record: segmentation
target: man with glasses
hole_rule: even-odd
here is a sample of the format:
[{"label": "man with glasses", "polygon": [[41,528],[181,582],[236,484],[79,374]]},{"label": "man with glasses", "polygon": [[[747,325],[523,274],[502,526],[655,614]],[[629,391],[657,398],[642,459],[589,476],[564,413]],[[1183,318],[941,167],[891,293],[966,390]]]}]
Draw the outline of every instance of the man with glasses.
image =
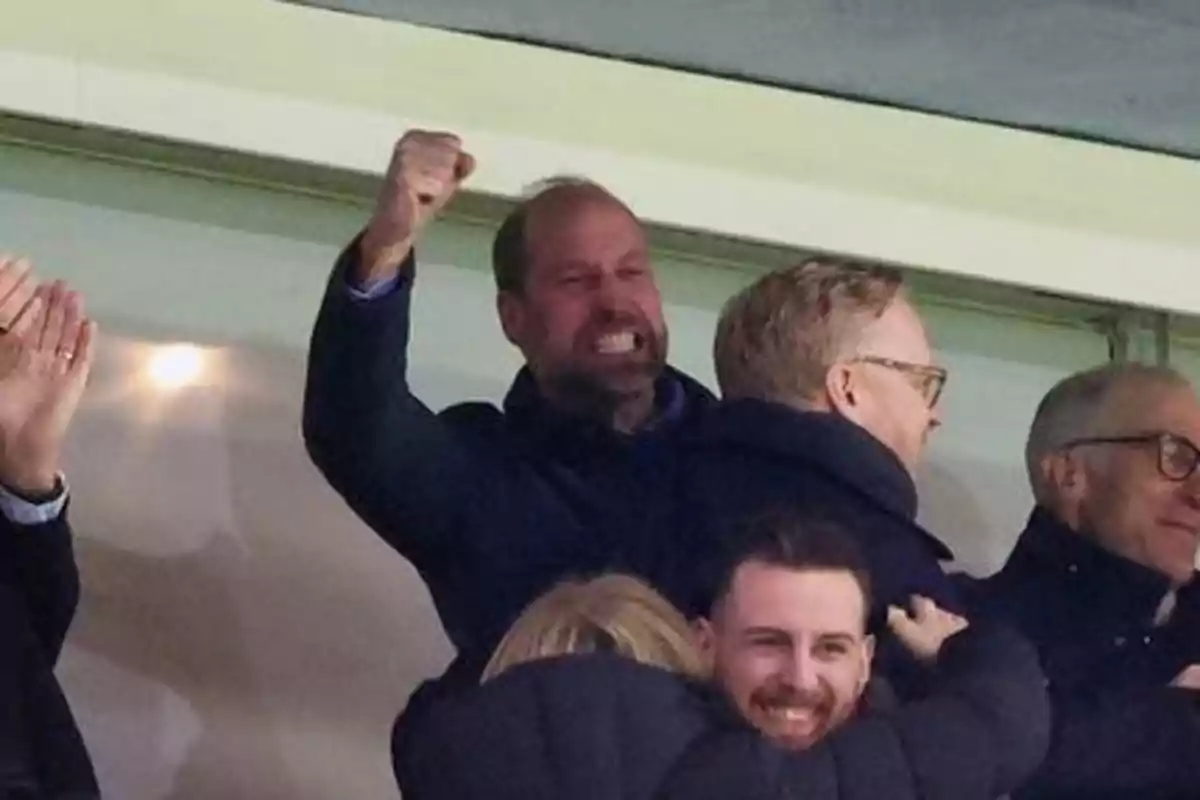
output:
[{"label": "man with glasses", "polygon": [[856,536],[875,588],[869,627],[881,639],[877,666],[902,695],[917,694],[926,673],[886,634],[888,608],[905,608],[919,595],[950,611],[961,611],[960,599],[938,562],[950,558],[949,549],[916,523],[917,495],[913,474],[929,435],[939,424],[938,405],[947,372],[934,365],[923,324],[903,291],[901,273],[891,268],[839,258],[819,258],[765,275],[728,302],[718,324],[714,354],[723,399],[686,438],[680,472],[678,538],[662,556],[656,582],[684,607],[698,613],[709,607],[716,584],[711,575],[726,545],[734,543],[746,521],[768,511],[797,510],[827,517]]},{"label": "man with glasses", "polygon": [[1028,438],[1025,457],[1036,507],[1005,567],[979,586],[981,610],[1007,617],[1021,628],[1039,649],[1050,684],[1056,722],[1050,756],[1038,776],[1018,798],[1196,798],[1200,792],[1200,600],[1195,566],[1200,543],[1200,401],[1188,381],[1171,368],[1122,363],[1071,375],[1053,388],[1039,404]]}]

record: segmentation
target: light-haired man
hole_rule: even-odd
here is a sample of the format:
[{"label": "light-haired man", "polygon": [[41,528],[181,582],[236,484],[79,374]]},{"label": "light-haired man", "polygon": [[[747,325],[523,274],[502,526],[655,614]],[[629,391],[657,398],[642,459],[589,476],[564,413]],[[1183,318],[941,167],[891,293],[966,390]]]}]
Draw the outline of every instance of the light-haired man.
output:
[{"label": "light-haired man", "polygon": [[1037,645],[1049,676],[1056,723],[1052,748],[1043,771],[1020,796],[1032,798],[1195,798],[1200,790],[1200,690],[1200,585],[1194,568],[1200,544],[1200,402],[1188,380],[1171,368],[1128,363],[1099,367],[1069,376],[1053,387],[1038,406],[1028,437],[1025,457],[1036,508],[1004,568],[978,586],[982,610],[1010,618]]},{"label": "light-haired man", "polygon": [[[962,610],[958,594],[938,563],[951,555],[945,546],[916,523],[917,497],[913,474],[930,433],[939,425],[938,402],[947,374],[935,365],[922,321],[905,293],[900,272],[880,265],[839,258],[819,258],[765,275],[729,301],[720,317],[713,351],[723,399],[686,441],[679,498],[680,518],[675,528],[687,544],[672,543],[659,583],[694,614],[711,604],[715,585],[711,570],[721,559],[719,553],[747,518],[776,509],[796,509],[828,515],[855,536],[865,557],[875,592],[870,615],[872,631],[882,631],[887,606],[907,604],[913,595],[925,596],[950,611]],[[884,636],[880,654],[882,671],[903,695],[920,691],[923,673],[905,652]]]}]

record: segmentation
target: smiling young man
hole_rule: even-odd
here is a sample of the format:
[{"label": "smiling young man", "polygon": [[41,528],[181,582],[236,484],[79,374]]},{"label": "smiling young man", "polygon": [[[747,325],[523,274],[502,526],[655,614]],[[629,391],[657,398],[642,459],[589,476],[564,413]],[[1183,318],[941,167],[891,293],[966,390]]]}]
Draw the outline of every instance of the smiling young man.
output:
[{"label": "smiling young man", "polygon": [[794,750],[807,748],[852,717],[859,706],[871,675],[874,639],[866,630],[870,592],[868,575],[851,539],[835,526],[811,522],[801,526],[755,522],[757,527],[770,533],[740,552],[738,562],[716,593],[717,599],[709,615],[697,622],[702,650],[706,655],[714,677],[746,720],[779,744]]},{"label": "smiling young man", "polygon": [[974,627],[925,600],[914,601],[914,614],[892,608],[889,621],[899,640],[939,673],[934,690],[925,700],[884,708],[864,699],[873,646],[864,626],[868,591],[864,568],[851,536],[830,521],[781,513],[762,516],[748,523],[724,561],[717,601],[705,620],[696,623],[698,649],[691,646],[684,620],[648,588],[619,575],[559,588],[530,608],[499,653],[498,668],[478,689],[449,698],[423,717],[413,735],[412,788],[426,800],[651,800],[777,800],[782,797],[822,800],[996,800],[1017,785],[1040,762],[1050,721],[1043,678],[1032,647],[1012,631]]},{"label": "smiling young man", "polygon": [[982,611],[1009,618],[1037,645],[1049,679],[1056,720],[1051,750],[1042,772],[1018,797],[1063,800],[1067,798],[1192,798],[1200,786],[1200,587],[1195,567],[1200,542],[1200,403],[1190,382],[1171,368],[1128,363],[1100,367],[1071,375],[1052,388],[1039,405],[1027,439],[1026,460],[1036,507],[1004,568],[978,586]]}]

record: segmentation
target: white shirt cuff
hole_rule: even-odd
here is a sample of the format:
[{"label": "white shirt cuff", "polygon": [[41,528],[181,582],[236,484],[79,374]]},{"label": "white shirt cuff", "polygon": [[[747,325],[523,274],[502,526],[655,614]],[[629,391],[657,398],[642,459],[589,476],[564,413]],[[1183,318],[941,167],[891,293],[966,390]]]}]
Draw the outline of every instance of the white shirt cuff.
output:
[{"label": "white shirt cuff", "polygon": [[31,502],[18,496],[0,484],[0,513],[11,522],[20,525],[32,526],[52,522],[62,514],[68,498],[68,491],[64,480],[60,475],[59,482],[61,490],[55,499],[40,504]]},{"label": "white shirt cuff", "polygon": [[387,278],[358,286],[347,283],[346,288],[351,298],[357,301],[363,302],[373,300],[389,294],[397,288],[401,281],[401,276],[397,275]]}]

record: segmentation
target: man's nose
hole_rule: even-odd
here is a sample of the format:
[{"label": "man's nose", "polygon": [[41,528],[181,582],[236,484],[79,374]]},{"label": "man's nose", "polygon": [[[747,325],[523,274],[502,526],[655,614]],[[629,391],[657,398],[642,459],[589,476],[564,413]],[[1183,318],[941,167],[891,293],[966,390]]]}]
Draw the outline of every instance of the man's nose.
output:
[{"label": "man's nose", "polygon": [[796,688],[806,691],[813,690],[819,686],[819,674],[816,661],[806,649],[793,652],[790,674],[791,681]]},{"label": "man's nose", "polygon": [[[1181,497],[1191,509],[1200,509],[1200,464],[1196,464],[1183,480],[1176,482],[1177,496]],[[1165,469],[1160,471],[1165,475]]]},{"label": "man's nose", "polygon": [[594,294],[594,298],[598,306],[606,310],[615,310],[620,308],[624,301],[624,294],[620,282],[614,274],[604,274],[598,279]]},{"label": "man's nose", "polygon": [[1189,508],[1195,511],[1200,511],[1200,469],[1194,472],[1182,483],[1181,490],[1182,497]]}]

